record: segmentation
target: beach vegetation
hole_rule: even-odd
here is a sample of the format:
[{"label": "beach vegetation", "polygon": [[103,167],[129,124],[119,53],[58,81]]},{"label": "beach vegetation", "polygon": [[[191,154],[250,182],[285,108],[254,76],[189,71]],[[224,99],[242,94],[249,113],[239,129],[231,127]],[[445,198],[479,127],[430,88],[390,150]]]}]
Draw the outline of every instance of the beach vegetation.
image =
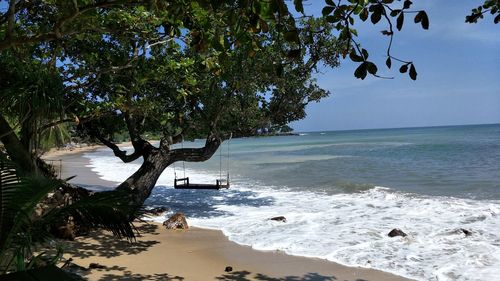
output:
[{"label": "beach vegetation", "polygon": [[17,271],[22,271],[59,262],[64,249],[54,239],[52,227],[68,220],[82,229],[102,228],[110,231],[118,237],[123,237],[131,240],[135,238],[134,225],[130,222],[143,211],[140,207],[129,203],[129,195],[112,192],[97,193],[73,202],[71,198],[65,198],[63,203],[56,206],[47,207],[48,202],[59,196],[58,190],[64,184],[59,180],[53,179],[38,175],[21,175],[16,172],[18,168],[6,155],[0,153],[0,274]]}]

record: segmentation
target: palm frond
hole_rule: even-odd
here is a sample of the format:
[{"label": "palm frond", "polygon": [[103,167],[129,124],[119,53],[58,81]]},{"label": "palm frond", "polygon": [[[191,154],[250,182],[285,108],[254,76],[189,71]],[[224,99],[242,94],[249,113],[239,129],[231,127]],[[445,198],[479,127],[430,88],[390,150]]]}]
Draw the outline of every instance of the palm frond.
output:
[{"label": "palm frond", "polygon": [[60,217],[71,216],[77,225],[89,228],[101,228],[110,231],[119,238],[124,238],[131,240],[135,240],[135,230],[132,221],[144,213],[144,209],[139,205],[130,202],[133,202],[131,194],[125,191],[109,191],[96,193],[86,198],[83,198],[74,203],[62,208],[54,209],[47,213],[41,220],[44,224],[54,222]]},{"label": "palm frond", "polygon": [[136,232],[132,221],[145,212],[140,205],[135,204],[132,195],[126,191],[115,191],[95,193],[64,206],[55,206],[44,214],[36,216],[34,214],[36,207],[48,194],[63,184],[58,180],[34,175],[24,176],[18,176],[15,165],[0,152],[0,268],[5,272],[12,269],[24,270],[28,266],[33,266],[33,255],[32,246],[36,243],[45,241],[50,238],[49,227],[57,223],[66,222],[70,219],[78,226],[89,228],[102,228],[110,231],[118,237],[134,241]]},{"label": "palm frond", "polygon": [[16,166],[4,154],[0,154],[0,266],[4,267],[4,271],[8,269],[13,262],[16,269],[25,269],[24,263],[26,258],[32,255],[31,247],[33,244],[30,227],[31,227],[31,217],[37,203],[41,201],[47,194],[58,186],[58,181],[45,178],[39,176],[19,177],[16,172]]}]

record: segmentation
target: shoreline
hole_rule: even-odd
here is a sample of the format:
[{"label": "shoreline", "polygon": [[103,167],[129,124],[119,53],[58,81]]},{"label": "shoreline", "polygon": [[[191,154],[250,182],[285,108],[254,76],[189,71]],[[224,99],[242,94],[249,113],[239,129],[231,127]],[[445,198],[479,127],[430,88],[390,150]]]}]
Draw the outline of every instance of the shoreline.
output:
[{"label": "shoreline", "polygon": [[[93,262],[105,267],[81,272],[83,276],[89,280],[354,280],[395,280],[412,280],[383,271],[358,267],[349,267],[323,259],[288,255],[281,251],[265,251],[255,250],[248,246],[243,246],[231,241],[219,230],[193,227],[188,230],[167,230],[159,223],[150,222],[137,224],[141,235],[134,244],[115,238],[105,231],[93,232],[89,237],[79,237],[73,242],[64,242],[67,246],[66,258],[72,258],[74,263],[87,268]],[[83,153],[94,151],[105,146],[90,146],[71,150],[61,150],[47,153],[43,159],[62,161],[61,177],[64,178],[72,174],[77,175],[70,182],[84,187],[97,186],[94,190],[110,190],[119,183],[102,180],[97,174],[88,167],[89,159],[83,157]],[[228,265],[234,269],[228,273],[224,271]]]},{"label": "shoreline", "polygon": [[[87,145],[89,146],[76,147],[69,149],[52,149],[43,155],[43,159],[47,161],[52,161],[54,167],[59,173],[59,177],[63,179],[75,176],[67,182],[96,191],[101,191],[110,190],[117,186],[120,182],[114,182],[101,179],[98,174],[89,167],[91,160],[83,156],[83,154],[95,151],[107,147],[103,145]],[[129,142],[118,144],[122,147],[131,145]],[[60,163],[62,167],[58,167]]]}]

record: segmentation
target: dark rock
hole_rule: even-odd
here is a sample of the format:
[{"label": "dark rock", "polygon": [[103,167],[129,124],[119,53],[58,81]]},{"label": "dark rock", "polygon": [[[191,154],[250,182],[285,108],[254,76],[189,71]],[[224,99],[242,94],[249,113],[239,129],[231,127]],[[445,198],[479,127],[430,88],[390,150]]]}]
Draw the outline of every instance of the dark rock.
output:
[{"label": "dark rock", "polygon": [[471,236],[472,234],[473,233],[469,230],[465,230],[467,229],[460,228],[459,231],[463,232],[466,236]]},{"label": "dark rock", "polygon": [[184,214],[180,213],[176,213],[163,223],[164,227],[165,225],[167,229],[187,229],[189,228],[185,217]]},{"label": "dark rock", "polygon": [[391,230],[388,234],[389,237],[393,237],[398,236],[406,237],[407,235],[406,233],[401,230],[396,228],[396,229]]},{"label": "dark rock", "polygon": [[148,209],[150,210],[145,210],[145,215],[156,216],[162,215],[163,214],[169,210],[167,207],[155,207],[157,208]]},{"label": "dark rock", "polygon": [[278,216],[276,217],[270,218],[270,220],[284,222],[286,222],[286,218],[283,216]]},{"label": "dark rock", "polygon": [[226,272],[230,272],[234,269],[230,266],[226,266],[225,271]]},{"label": "dark rock", "polygon": [[88,268],[91,269],[105,269],[106,267],[106,266],[96,263],[90,263]]}]

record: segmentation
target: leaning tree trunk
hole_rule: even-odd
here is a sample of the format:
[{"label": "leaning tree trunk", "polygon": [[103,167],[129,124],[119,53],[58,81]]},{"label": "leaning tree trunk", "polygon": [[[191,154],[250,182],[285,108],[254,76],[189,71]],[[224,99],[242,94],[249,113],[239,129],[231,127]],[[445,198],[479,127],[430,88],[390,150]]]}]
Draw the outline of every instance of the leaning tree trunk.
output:
[{"label": "leaning tree trunk", "polygon": [[35,161],[30,152],[25,147],[16,135],[14,131],[4,117],[5,116],[0,115],[0,140],[3,144],[7,153],[10,157],[13,162],[17,164],[23,173],[35,173],[39,172],[35,163]]},{"label": "leaning tree trunk", "polygon": [[[211,158],[217,150],[222,142],[222,139],[213,135],[208,136],[204,147],[200,148],[186,148],[170,150],[169,148],[163,148],[161,144],[159,148],[154,148],[148,144],[146,151],[143,155],[144,162],[138,170],[126,180],[117,187],[117,190],[126,190],[131,192],[133,199],[133,203],[142,205],[150,195],[158,179],[164,170],[170,165],[177,161],[202,162]],[[116,154],[120,155],[116,146],[112,146]]]},{"label": "leaning tree trunk", "polygon": [[133,199],[134,203],[142,205],[144,202],[150,195],[158,179],[162,173],[172,162],[168,154],[163,153],[159,150],[156,150],[145,156],[144,157],[144,161],[138,170],[116,188],[118,190],[126,190],[132,192]]}]

